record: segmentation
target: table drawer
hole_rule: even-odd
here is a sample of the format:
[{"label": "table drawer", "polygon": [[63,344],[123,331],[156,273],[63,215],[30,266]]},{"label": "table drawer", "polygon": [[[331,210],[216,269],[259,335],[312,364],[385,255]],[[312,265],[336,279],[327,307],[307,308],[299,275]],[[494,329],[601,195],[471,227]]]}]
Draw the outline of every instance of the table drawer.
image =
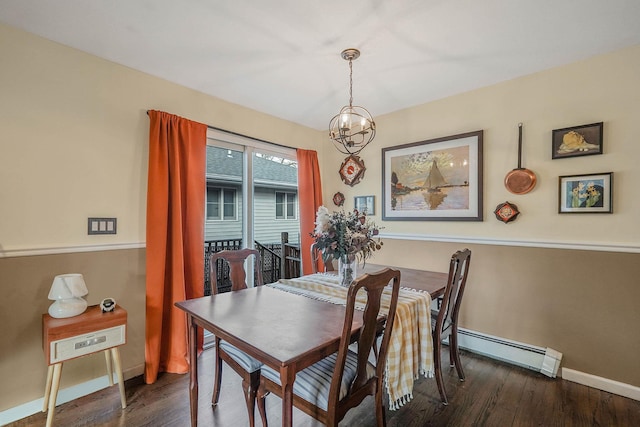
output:
[{"label": "table drawer", "polygon": [[113,347],[126,343],[126,332],[125,325],[120,325],[115,327],[109,328],[56,341],[50,342],[50,364],[58,363],[67,360]]}]

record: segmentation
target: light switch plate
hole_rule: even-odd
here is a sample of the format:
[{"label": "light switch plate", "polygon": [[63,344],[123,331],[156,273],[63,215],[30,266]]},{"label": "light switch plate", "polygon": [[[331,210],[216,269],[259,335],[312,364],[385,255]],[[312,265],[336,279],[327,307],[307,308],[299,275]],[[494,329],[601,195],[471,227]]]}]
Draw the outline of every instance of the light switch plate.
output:
[{"label": "light switch plate", "polygon": [[88,218],[88,235],[107,234],[117,234],[117,218]]}]

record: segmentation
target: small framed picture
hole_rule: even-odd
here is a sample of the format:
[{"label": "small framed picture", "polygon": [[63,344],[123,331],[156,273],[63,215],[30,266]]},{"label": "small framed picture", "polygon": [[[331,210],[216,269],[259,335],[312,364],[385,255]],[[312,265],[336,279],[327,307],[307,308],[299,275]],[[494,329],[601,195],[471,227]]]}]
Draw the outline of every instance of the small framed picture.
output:
[{"label": "small framed picture", "polygon": [[613,213],[613,172],[593,174],[564,176],[559,176],[559,213]]},{"label": "small framed picture", "polygon": [[552,132],[552,159],[557,159],[590,155],[603,154],[603,122],[590,124],[554,130]]},{"label": "small framed picture", "polygon": [[371,195],[372,196],[358,196],[354,197],[354,205],[355,209],[368,215],[375,215],[375,196]]}]

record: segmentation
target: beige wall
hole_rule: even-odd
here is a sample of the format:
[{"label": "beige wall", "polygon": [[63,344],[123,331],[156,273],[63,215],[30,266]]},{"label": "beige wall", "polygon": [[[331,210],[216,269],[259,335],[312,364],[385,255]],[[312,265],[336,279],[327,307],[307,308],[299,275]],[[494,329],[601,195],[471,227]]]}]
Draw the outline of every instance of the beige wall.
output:
[{"label": "beige wall", "polygon": [[[640,46],[572,64],[376,118],[377,138],[360,154],[367,168],[363,182],[353,188],[342,185],[337,170],[344,157],[334,149],[324,151],[323,163],[325,199],[340,189],[346,195],[349,206],[353,206],[353,195],[376,194],[376,213],[381,211],[381,148],[479,130],[484,130],[484,222],[434,222],[398,221],[385,223],[385,232],[455,236],[460,237],[548,242],[631,246],[640,251],[640,222],[636,220],[640,207],[640,197],[636,197],[640,173],[637,163],[640,158],[637,123],[640,112]],[[614,171],[614,215],[578,215],[558,214],[558,176],[565,175],[606,172]],[[565,159],[551,160],[551,134],[553,129],[592,123],[604,121],[604,154]],[[523,166],[534,171],[539,179],[536,187],[527,195],[514,195],[507,191],[503,183],[506,174],[517,166],[518,122],[523,122]],[[522,213],[514,223],[506,225],[496,220],[492,210],[506,200],[515,203]],[[367,100],[356,100],[365,106]]]},{"label": "beige wall", "polygon": [[[351,189],[340,182],[337,171],[342,160],[322,133],[252,111],[0,25],[0,87],[0,287],[6,295],[0,302],[0,321],[10,338],[0,341],[0,411],[40,398],[46,375],[41,346],[41,315],[50,303],[45,299],[53,275],[75,271],[85,274],[90,291],[89,304],[111,295],[130,312],[128,344],[122,349],[125,370],[134,375],[144,363],[144,251],[148,109],[159,109],[219,127],[295,147],[319,149],[327,206],[336,190],[347,195],[347,209],[353,206],[352,196],[374,194],[380,212],[380,148],[480,129],[485,129],[484,222],[384,222],[385,232],[403,238],[387,239],[375,262],[443,270],[452,251],[467,245],[473,250],[472,273],[461,320],[464,327],[564,352],[563,366],[639,386],[640,378],[635,355],[640,352],[640,336],[633,329],[640,321],[638,278],[640,262],[638,252],[640,226],[634,221],[639,203],[635,186],[640,174],[634,165],[640,154],[633,126],[640,112],[639,91],[640,48],[630,49],[377,118],[378,137],[362,154],[368,169],[362,183]],[[615,171],[615,215],[557,215],[557,175]],[[552,128],[605,121],[605,155],[551,161],[549,144]],[[502,179],[517,163],[517,122],[525,122],[524,165],[538,173],[539,185],[529,195],[513,196],[503,188]],[[94,356],[69,363],[63,373],[63,388],[104,375],[103,358]],[[90,216],[118,216],[117,236],[86,236],[86,218]],[[523,213],[515,223],[504,225],[493,219],[492,209],[505,199],[518,204]],[[632,253],[592,251],[593,245],[607,245]],[[435,236],[457,239],[456,243],[428,241]],[[118,249],[87,252],[82,251],[111,245]],[[43,248],[52,248],[52,254],[32,255]],[[570,249],[545,248],[551,245],[569,244]]]},{"label": "beige wall", "polygon": [[[0,105],[2,152],[0,159],[0,177],[2,196],[0,207],[0,250],[8,251],[51,247],[141,242],[145,241],[145,222],[148,128],[147,109],[162,110],[210,125],[294,147],[312,148],[320,138],[319,132],[204,95],[171,83],[4,26],[0,26],[2,101]],[[119,217],[117,236],[87,236],[86,221],[91,216]]]}]

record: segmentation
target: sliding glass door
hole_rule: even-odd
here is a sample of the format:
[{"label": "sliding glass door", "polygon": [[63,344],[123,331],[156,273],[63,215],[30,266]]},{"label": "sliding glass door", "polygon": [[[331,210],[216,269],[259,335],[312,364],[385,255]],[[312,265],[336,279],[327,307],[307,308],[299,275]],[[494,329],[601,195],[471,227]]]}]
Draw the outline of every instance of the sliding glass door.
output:
[{"label": "sliding glass door", "polygon": [[[206,178],[207,186],[205,224],[205,255],[225,249],[255,248],[261,251],[263,275],[266,283],[279,280],[282,270],[282,245],[283,239],[294,245],[300,241],[297,177],[297,165],[295,157],[295,150],[232,134],[210,130],[208,136]],[[212,281],[209,275],[207,259],[205,293],[209,294]],[[228,281],[219,291],[225,292],[231,285]],[[247,271],[252,272],[252,266],[247,266]]]}]

